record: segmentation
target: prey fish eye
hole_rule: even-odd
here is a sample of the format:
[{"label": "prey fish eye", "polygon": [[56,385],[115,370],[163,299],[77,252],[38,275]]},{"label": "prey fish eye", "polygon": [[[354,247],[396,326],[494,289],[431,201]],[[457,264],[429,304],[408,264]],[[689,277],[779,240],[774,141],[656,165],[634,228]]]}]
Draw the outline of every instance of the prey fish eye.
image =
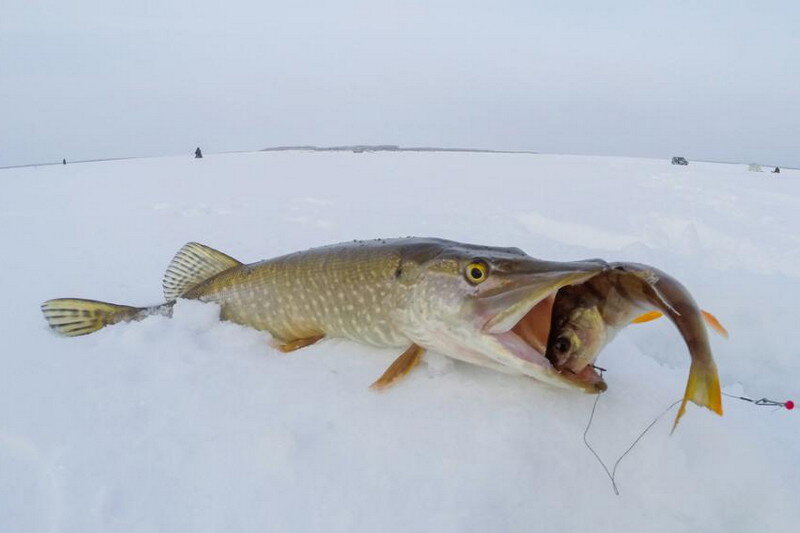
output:
[{"label": "prey fish eye", "polygon": [[559,353],[565,353],[569,351],[571,347],[571,342],[567,337],[563,337],[563,336],[556,339],[553,345],[554,350]]},{"label": "prey fish eye", "polygon": [[481,261],[473,261],[466,267],[465,276],[470,283],[477,284],[485,281],[488,276],[488,269],[486,264]]}]

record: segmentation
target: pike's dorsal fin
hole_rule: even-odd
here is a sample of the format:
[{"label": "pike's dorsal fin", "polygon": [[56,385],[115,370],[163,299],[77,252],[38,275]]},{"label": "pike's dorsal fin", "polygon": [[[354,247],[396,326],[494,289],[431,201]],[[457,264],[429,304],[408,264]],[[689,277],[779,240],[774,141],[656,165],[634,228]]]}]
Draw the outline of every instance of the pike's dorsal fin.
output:
[{"label": "pike's dorsal fin", "polygon": [[164,295],[167,302],[173,301],[198,284],[213,276],[231,268],[243,264],[235,259],[223,253],[201,244],[194,242],[190,242],[183,246],[174,257],[168,267],[163,280]]}]

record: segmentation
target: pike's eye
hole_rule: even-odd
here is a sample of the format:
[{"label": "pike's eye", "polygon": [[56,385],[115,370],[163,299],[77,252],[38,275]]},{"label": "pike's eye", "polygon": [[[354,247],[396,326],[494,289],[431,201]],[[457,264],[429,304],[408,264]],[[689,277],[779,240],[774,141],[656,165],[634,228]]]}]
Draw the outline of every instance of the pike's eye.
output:
[{"label": "pike's eye", "polygon": [[571,348],[571,344],[570,340],[566,337],[559,337],[554,341],[553,348],[557,354],[564,354],[568,352]]},{"label": "pike's eye", "polygon": [[486,264],[481,261],[474,261],[467,266],[465,272],[465,276],[470,283],[474,284],[478,284],[486,280],[488,276],[488,268]]}]

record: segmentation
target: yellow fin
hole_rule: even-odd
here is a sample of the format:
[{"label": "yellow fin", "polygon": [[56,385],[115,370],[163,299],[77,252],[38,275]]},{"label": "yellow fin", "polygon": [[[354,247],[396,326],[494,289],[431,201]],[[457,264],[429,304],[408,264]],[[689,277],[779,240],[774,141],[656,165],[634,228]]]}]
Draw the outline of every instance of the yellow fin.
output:
[{"label": "yellow fin", "polygon": [[[729,338],[729,333],[715,316],[711,313],[701,309],[701,314],[706,324],[718,334],[725,338]],[[636,324],[645,323],[659,318],[663,316],[663,313],[656,311],[649,311],[633,319],[631,322]]]},{"label": "yellow fin", "polygon": [[639,316],[633,319],[630,323],[645,323],[650,321],[655,320],[663,316],[663,313],[656,311],[650,311]]},{"label": "yellow fin", "polygon": [[193,287],[211,277],[231,268],[242,264],[234,258],[207,246],[194,242],[190,242],[183,246],[174,257],[168,267],[162,283],[165,299],[169,302],[174,301]]},{"label": "yellow fin", "polygon": [[703,310],[702,309],[701,313],[706,323],[717,333],[725,338],[729,338],[729,333],[714,315],[707,311]]},{"label": "yellow fin", "polygon": [[324,334],[295,340],[276,346],[282,352],[287,353],[313,344],[324,338],[326,336]]},{"label": "yellow fin", "polygon": [[413,343],[406,351],[401,354],[375,382],[370,386],[374,390],[382,390],[409,373],[420,361],[425,349]]},{"label": "yellow fin", "polygon": [[88,334],[98,330],[107,325],[135,318],[144,309],[92,300],[80,299],[55,299],[42,303],[41,309],[50,327],[59,333],[68,336],[76,336]]},{"label": "yellow fin", "polygon": [[700,406],[708,408],[721,416],[723,414],[720,385],[716,367],[712,362],[707,365],[703,365],[693,362],[690,368],[690,372],[685,393],[675,420],[672,431],[674,431],[680,419],[686,411],[686,406],[689,400]]}]

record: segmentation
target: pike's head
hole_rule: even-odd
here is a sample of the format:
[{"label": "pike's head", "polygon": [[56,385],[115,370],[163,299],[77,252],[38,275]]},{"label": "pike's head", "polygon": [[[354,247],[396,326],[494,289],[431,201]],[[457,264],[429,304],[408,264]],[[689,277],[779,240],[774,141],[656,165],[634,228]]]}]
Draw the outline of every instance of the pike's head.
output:
[{"label": "pike's head", "polygon": [[560,263],[538,260],[515,248],[499,248],[450,243],[442,248],[432,250],[412,261],[405,261],[399,281],[406,287],[406,301],[401,319],[407,334],[419,345],[465,361],[513,373],[520,373],[562,387],[575,388],[594,393],[601,392],[607,388],[601,377],[589,366],[586,372],[576,373],[569,369],[557,367],[545,357],[553,301],[556,293],[562,287],[583,282],[606,269],[608,264],[599,260]]}]

